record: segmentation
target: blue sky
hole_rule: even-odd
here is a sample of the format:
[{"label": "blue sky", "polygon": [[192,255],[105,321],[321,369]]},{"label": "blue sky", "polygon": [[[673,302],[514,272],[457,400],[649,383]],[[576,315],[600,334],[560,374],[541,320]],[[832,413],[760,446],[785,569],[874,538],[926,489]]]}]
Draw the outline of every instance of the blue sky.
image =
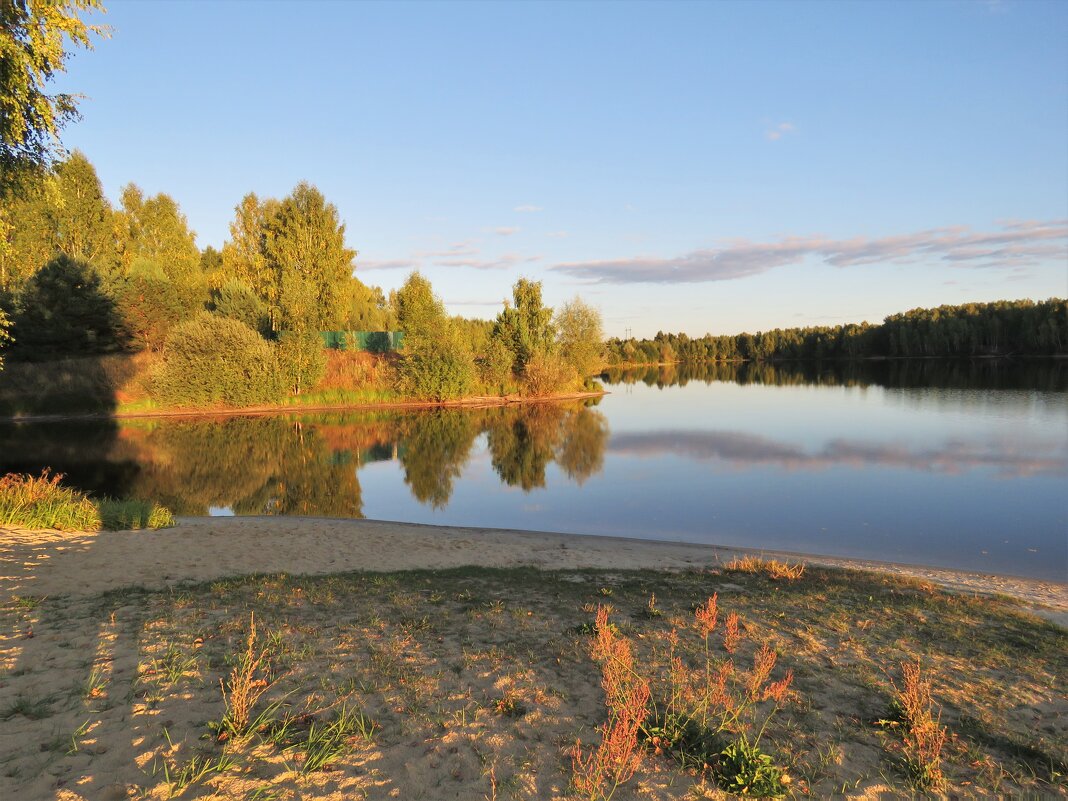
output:
[{"label": "blue sky", "polygon": [[1068,2],[606,3],[109,2],[106,16],[113,38],[73,58],[60,86],[84,93],[82,121],[67,128],[63,142],[88,154],[113,200],[127,181],[178,199],[202,245],[222,246],[237,201],[247,192],[282,197],[301,179],[315,183],[340,210],[361,279],[388,289],[399,286],[413,267],[422,269],[455,314],[492,317],[520,274],[543,281],[546,300],[555,305],[577,294],[601,309],[610,335],[680,329],[693,335],[864,320],[922,305],[1068,294]]}]

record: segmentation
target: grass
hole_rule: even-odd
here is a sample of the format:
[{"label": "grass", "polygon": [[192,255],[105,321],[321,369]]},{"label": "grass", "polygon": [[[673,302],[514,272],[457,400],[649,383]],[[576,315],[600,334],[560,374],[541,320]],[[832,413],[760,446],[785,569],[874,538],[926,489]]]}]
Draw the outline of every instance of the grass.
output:
[{"label": "grass", "polygon": [[[528,798],[579,796],[660,801],[686,797],[930,793],[1040,797],[1068,793],[1068,633],[1000,599],[948,595],[918,581],[808,566],[797,579],[783,580],[763,571],[560,571],[469,569],[307,577],[248,576],[161,591],[123,590],[95,598],[39,598],[31,611],[14,604],[0,608],[0,653],[15,654],[4,664],[0,726],[13,731],[0,794],[31,798],[42,744],[62,735],[51,765],[135,788],[138,796],[203,795],[225,798],[415,797]],[[52,686],[74,689],[41,697],[39,666],[60,642],[93,651],[95,660],[55,660],[47,668]],[[99,665],[108,663],[107,704],[85,704],[80,696],[101,684]],[[137,693],[136,663],[153,666],[152,703]],[[911,731],[946,732],[938,752]],[[33,614],[35,638],[21,640],[17,620]],[[923,672],[905,672],[921,658]]]},{"label": "grass", "polygon": [[38,476],[10,473],[0,478],[0,526],[71,531],[159,529],[174,526],[174,516],[168,509],[155,503],[139,500],[90,499],[86,494],[72,488],[62,486],[62,474],[52,474],[46,469]]}]

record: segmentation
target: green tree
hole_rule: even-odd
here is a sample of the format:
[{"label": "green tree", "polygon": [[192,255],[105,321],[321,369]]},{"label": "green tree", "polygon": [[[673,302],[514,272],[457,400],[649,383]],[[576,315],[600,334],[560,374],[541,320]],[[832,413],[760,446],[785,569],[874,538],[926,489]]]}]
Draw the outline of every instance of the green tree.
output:
[{"label": "green tree", "polygon": [[92,35],[108,36],[106,27],[87,24],[78,13],[84,11],[104,10],[98,0],[3,0],[0,4],[0,145],[0,197],[6,194],[22,175],[44,170],[60,150],[58,135],[63,125],[77,118],[77,96],[65,93],[48,94],[48,85],[57,74],[65,72],[70,46],[92,49]]},{"label": "green tree", "polygon": [[393,304],[399,329],[405,333],[407,344],[414,344],[424,339],[434,339],[444,326],[448,316],[443,303],[434,293],[430,282],[416,270],[409,275],[403,286],[393,296]]},{"label": "green tree", "polygon": [[340,221],[337,209],[312,185],[302,181],[279,205],[277,211],[264,222],[264,253],[268,280],[273,286],[271,294],[276,296],[277,315],[274,322],[279,329],[300,331],[332,329],[343,320],[346,285],[352,276],[355,251],[346,247],[344,239],[345,227]]},{"label": "green tree", "polygon": [[169,280],[182,287],[200,287],[203,283],[200,252],[195,243],[195,233],[190,230],[186,219],[175,200],[163,193],[147,199],[136,185],[131,184],[124,188],[122,195],[122,208],[123,218],[121,224],[123,252],[122,259],[128,270],[137,259],[146,259],[159,265]]},{"label": "green tree", "polygon": [[315,331],[288,331],[282,333],[275,348],[279,372],[285,384],[285,390],[297,396],[313,386],[323,377],[326,366],[326,357],[322,341]]},{"label": "green tree", "polygon": [[240,281],[254,290],[268,307],[274,308],[278,303],[277,288],[268,273],[265,252],[265,229],[267,222],[276,212],[279,204],[275,199],[261,202],[255,193],[248,193],[235,208],[235,217],[229,227],[231,239],[223,245],[222,258],[223,272],[226,278]]},{"label": "green tree", "polygon": [[262,334],[266,335],[270,331],[267,306],[255,292],[245,283],[237,279],[230,279],[211,294],[215,312],[228,318],[240,321]]},{"label": "green tree", "polygon": [[0,197],[0,290],[17,293],[27,280],[55,255],[55,243],[53,205],[56,197],[55,176],[49,172],[23,181],[18,193],[11,193],[5,198]]},{"label": "green tree", "polygon": [[89,265],[61,254],[48,263],[29,280],[20,298],[20,308],[15,320],[15,332],[20,349],[32,356],[85,354],[113,351],[125,345],[122,323],[116,311],[114,301],[105,293],[100,276]]},{"label": "green tree", "polygon": [[56,165],[55,174],[56,198],[51,210],[52,221],[53,249],[72,258],[92,265],[101,275],[108,275],[118,264],[115,240],[115,225],[112,208],[104,194],[101,183],[93,165],[80,151],[74,151],[68,159]]},{"label": "green tree", "polygon": [[520,375],[532,357],[537,353],[547,353],[552,350],[555,340],[555,330],[553,324],[553,310],[542,304],[541,282],[534,282],[521,277],[513,287],[513,305],[507,305],[498,317],[493,332],[493,337],[501,339],[514,355],[513,370]]},{"label": "green tree", "polygon": [[[11,324],[4,311],[0,308],[0,351],[11,343],[12,339],[10,332]],[[0,352],[0,371],[2,371],[4,364],[3,356]]]},{"label": "green tree", "polygon": [[163,347],[167,334],[175,325],[191,316],[192,310],[174,284],[159,270],[152,271],[152,263],[138,262],[131,275],[115,279],[108,288],[109,295],[113,298],[117,313],[121,320],[124,331],[139,348],[159,351]]},{"label": "green tree", "polygon": [[577,297],[563,305],[555,315],[554,323],[558,333],[558,343],[560,352],[564,359],[575,368],[580,378],[587,380],[601,369],[604,362],[604,338],[600,312]]}]

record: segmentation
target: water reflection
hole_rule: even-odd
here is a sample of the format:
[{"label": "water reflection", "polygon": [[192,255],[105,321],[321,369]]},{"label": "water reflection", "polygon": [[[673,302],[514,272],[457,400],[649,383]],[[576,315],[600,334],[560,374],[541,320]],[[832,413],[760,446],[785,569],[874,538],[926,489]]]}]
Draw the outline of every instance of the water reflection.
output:
[{"label": "water reflection", "polygon": [[920,446],[913,447],[875,442],[832,440],[816,452],[808,452],[800,446],[755,435],[728,431],[670,430],[644,433],[623,433],[613,437],[609,450],[614,454],[651,458],[669,454],[700,461],[719,461],[735,469],[771,466],[786,470],[818,470],[836,467],[893,467],[916,471],[957,474],[976,469],[990,469],[1002,478],[1016,478],[1036,475],[1068,476],[1068,456],[1063,447],[1052,441],[1024,443],[1014,440],[990,440],[983,442],[946,441],[934,447]]},{"label": "water reflection", "polygon": [[215,418],[131,423],[118,430],[85,423],[54,423],[45,428],[27,424],[0,427],[0,471],[36,472],[47,466],[66,475],[68,483],[95,494],[155,498],[182,515],[204,515],[215,509],[228,509],[237,514],[304,515],[363,518],[359,469],[369,463],[398,460],[413,498],[434,509],[445,508],[481,434],[485,434],[494,469],[503,483],[529,491],[546,485],[546,468],[555,461],[572,481],[580,484],[602,468],[608,432],[606,417],[586,404],[542,404],[480,409],[444,409],[400,415],[322,415]]}]

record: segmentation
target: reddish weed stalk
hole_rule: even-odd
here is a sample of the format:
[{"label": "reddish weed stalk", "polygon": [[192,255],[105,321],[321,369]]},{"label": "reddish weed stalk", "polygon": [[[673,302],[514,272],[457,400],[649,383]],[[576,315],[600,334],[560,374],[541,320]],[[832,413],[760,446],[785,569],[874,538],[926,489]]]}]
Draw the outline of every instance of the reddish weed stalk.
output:
[{"label": "reddish weed stalk", "polygon": [[643,753],[639,740],[639,733],[648,713],[651,686],[635,671],[633,654],[629,641],[619,635],[609,620],[610,607],[601,604],[597,610],[595,639],[590,653],[601,665],[603,682],[609,719],[600,727],[601,740],[597,748],[585,753],[580,739],[571,750],[574,789],[581,795],[591,799],[608,801],[619,786],[631,778],[640,765]]},{"label": "reddish weed stalk", "polygon": [[940,726],[940,711],[936,716],[933,711],[935,707],[931,694],[930,682],[922,676],[920,662],[902,662],[902,686],[893,685],[895,692],[894,700],[900,708],[905,762],[911,777],[919,788],[925,790],[941,790],[945,785],[945,778],[941,768],[941,751],[948,737],[947,728]]},{"label": "reddish weed stalk", "polygon": [[257,636],[254,614],[251,612],[249,632],[244,653],[240,655],[232,668],[228,681],[222,682],[222,691],[226,707],[220,739],[239,738],[247,734],[250,726],[252,711],[258,701],[271,685],[268,679],[267,649],[257,650],[256,645]]}]

